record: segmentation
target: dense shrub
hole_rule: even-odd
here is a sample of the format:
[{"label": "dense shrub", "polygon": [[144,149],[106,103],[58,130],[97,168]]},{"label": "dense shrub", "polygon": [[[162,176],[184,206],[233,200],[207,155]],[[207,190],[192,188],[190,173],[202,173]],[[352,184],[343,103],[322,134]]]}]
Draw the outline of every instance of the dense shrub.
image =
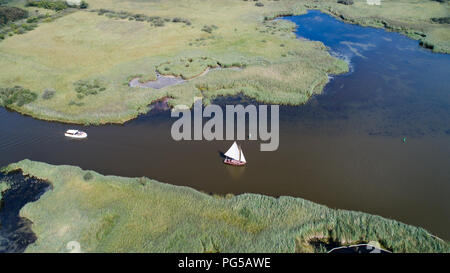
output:
[{"label": "dense shrub", "polygon": [[89,5],[87,2],[83,1],[82,0],[79,8],[82,9],[87,9]]},{"label": "dense shrub", "polygon": [[25,21],[28,23],[34,23],[38,22],[40,18],[36,16],[33,16],[29,18]]},{"label": "dense shrub", "polygon": [[14,86],[16,87],[4,88],[0,88],[0,106],[8,106],[14,104],[19,105],[17,106],[22,106],[29,103],[34,101],[37,97],[37,94],[29,90],[19,86]]},{"label": "dense shrub", "polygon": [[431,18],[432,22],[440,24],[450,24],[450,17],[442,17],[438,18]]},{"label": "dense shrub", "polygon": [[72,100],[73,101],[71,101],[67,104],[70,106],[82,106],[85,104],[82,102],[77,102]]},{"label": "dense shrub", "polygon": [[55,93],[55,90],[51,89],[48,89],[44,90],[44,91],[42,95],[42,97],[44,100],[48,100],[54,97]]},{"label": "dense shrub", "polygon": [[59,17],[59,12],[54,15],[44,14],[40,14],[36,16],[32,16],[27,18],[25,23],[22,19],[16,22],[11,21],[4,25],[0,23],[0,41],[8,36],[12,36],[15,34],[23,34],[31,30],[35,29],[38,25],[38,23],[51,21],[53,18],[57,18],[58,15]]},{"label": "dense shrub", "polygon": [[172,19],[172,22],[179,23],[185,23],[187,25],[191,25],[191,23],[188,19],[177,17],[176,17]]},{"label": "dense shrub", "polygon": [[65,0],[65,4],[66,3],[68,7],[75,8],[84,9],[88,8],[89,4],[86,1],[82,0]]},{"label": "dense shrub", "polygon": [[2,25],[18,20],[28,17],[28,11],[16,7],[12,7],[0,6],[0,25]]},{"label": "dense shrub", "polygon": [[202,31],[204,31],[208,33],[212,33],[212,28],[208,26],[204,25],[206,26],[203,26]]},{"label": "dense shrub", "polygon": [[86,181],[88,181],[92,179],[93,177],[93,175],[89,172],[88,172],[84,174],[83,179]]},{"label": "dense shrub", "polygon": [[208,33],[212,33],[212,31],[218,28],[216,25],[212,25],[208,26],[209,25],[204,25],[202,29],[201,30],[206,32]]},{"label": "dense shrub", "polygon": [[434,45],[429,43],[429,42],[422,40],[420,40],[419,43],[419,45],[425,48],[433,50],[431,49],[434,49]]},{"label": "dense shrub", "polygon": [[107,90],[99,80],[97,80],[89,81],[81,80],[74,83],[75,87],[75,90],[78,94],[80,99],[84,96],[91,95],[95,95],[102,91]]},{"label": "dense shrub", "polygon": [[144,14],[133,14],[129,12],[123,11],[119,11],[119,12],[111,10],[105,9],[101,9],[97,10],[91,10],[91,12],[96,12],[100,15],[104,15],[110,18],[119,19],[125,19],[151,23],[153,26],[160,27],[165,26],[165,22],[183,23],[187,25],[191,25],[191,22],[187,19],[178,17],[172,18],[174,19],[168,18],[163,18],[159,16],[148,16]]},{"label": "dense shrub", "polygon": [[26,24],[25,23],[21,25],[21,29],[22,27],[25,31],[29,31],[34,29],[38,26],[37,25],[36,23]]},{"label": "dense shrub", "polygon": [[153,24],[154,26],[161,27],[165,25],[164,21],[162,20],[158,20],[160,21],[155,21]]},{"label": "dense shrub", "polygon": [[54,10],[56,11],[60,11],[65,9],[69,7],[65,1],[57,1],[39,0],[40,1],[34,0],[27,0],[26,6],[37,7],[41,8]]},{"label": "dense shrub", "polygon": [[352,0],[338,0],[337,3],[347,5],[353,5],[354,3],[354,1]]},{"label": "dense shrub", "polygon": [[137,178],[137,180],[140,185],[145,186],[147,183],[147,179],[144,177],[139,177],[141,178]]}]

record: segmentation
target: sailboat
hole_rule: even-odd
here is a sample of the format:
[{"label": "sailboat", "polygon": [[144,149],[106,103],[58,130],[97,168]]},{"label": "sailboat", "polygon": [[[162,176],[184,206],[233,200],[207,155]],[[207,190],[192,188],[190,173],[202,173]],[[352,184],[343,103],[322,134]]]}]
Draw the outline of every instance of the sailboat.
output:
[{"label": "sailboat", "polygon": [[235,141],[233,144],[225,154],[226,157],[223,163],[235,166],[242,166],[246,164],[246,161],[244,155],[240,146],[239,147]]}]

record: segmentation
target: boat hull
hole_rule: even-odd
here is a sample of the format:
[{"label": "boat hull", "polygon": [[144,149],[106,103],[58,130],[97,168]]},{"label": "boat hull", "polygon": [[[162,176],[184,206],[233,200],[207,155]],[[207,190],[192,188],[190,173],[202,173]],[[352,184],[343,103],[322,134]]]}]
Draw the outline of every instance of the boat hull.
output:
[{"label": "boat hull", "polygon": [[240,161],[236,160],[227,158],[227,159],[224,160],[224,163],[228,165],[237,166],[243,166],[247,163]]},{"label": "boat hull", "polygon": [[65,133],[66,138],[67,137],[79,139],[82,139],[87,137],[87,134],[85,133],[78,135],[73,135]]}]

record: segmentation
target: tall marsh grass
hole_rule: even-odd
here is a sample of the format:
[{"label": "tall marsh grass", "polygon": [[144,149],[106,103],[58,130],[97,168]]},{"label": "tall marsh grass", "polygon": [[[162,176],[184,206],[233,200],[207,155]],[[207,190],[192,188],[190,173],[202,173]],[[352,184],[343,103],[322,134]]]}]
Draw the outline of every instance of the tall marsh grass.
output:
[{"label": "tall marsh grass", "polygon": [[[148,105],[153,101],[168,96],[172,98],[171,105],[192,104],[194,94],[202,96],[207,100],[220,95],[242,93],[264,103],[302,104],[314,93],[320,92],[327,80],[326,74],[340,73],[347,70],[345,63],[331,57],[321,43],[297,40],[292,31],[295,27],[292,23],[281,20],[270,20],[280,16],[306,13],[306,8],[316,8],[348,22],[386,28],[421,40],[423,45],[440,52],[450,52],[450,29],[444,24],[434,23],[431,18],[446,18],[449,4],[432,1],[384,1],[382,6],[372,7],[358,0],[352,5],[338,4],[336,0],[311,1],[282,0],[264,2],[264,7],[257,7],[250,1],[232,1],[210,0],[206,6],[204,1],[192,0],[180,9],[177,0],[147,1],[124,1],[90,0],[91,13],[76,9],[66,9],[55,14],[49,23],[43,24],[31,31],[26,32],[34,23],[13,30],[25,34],[0,42],[0,67],[7,68],[0,75],[0,87],[5,88],[18,85],[37,93],[38,97],[35,101],[21,106],[13,105],[11,109],[42,119],[74,123],[100,124],[107,123],[122,123],[148,110]],[[156,78],[155,69],[162,73],[191,78],[209,64],[197,64],[175,63],[165,66],[169,61],[205,57],[213,59],[222,67],[246,64],[246,68],[240,71],[214,71],[184,84],[159,90],[148,88],[130,88],[123,82],[131,75],[143,75],[143,80]],[[100,92],[79,104],[73,84],[81,80],[103,80],[107,92]],[[58,90],[52,99],[43,99],[42,94],[48,89]],[[165,27],[150,27],[149,22],[157,22]]]},{"label": "tall marsh grass", "polygon": [[[284,197],[275,198],[256,194],[228,195],[224,197],[206,195],[188,187],[173,186],[145,178],[128,178],[103,175],[71,166],[54,166],[38,162],[24,160],[10,165],[4,171],[22,170],[24,174],[47,180],[52,183],[53,189],[45,193],[38,201],[27,204],[22,210],[20,214],[33,222],[32,229],[38,237],[37,241],[27,248],[27,252],[65,252],[67,242],[75,240],[81,244],[82,251],[89,252],[306,252],[321,251],[312,246],[311,241],[317,240],[338,242],[341,246],[361,242],[377,241],[384,248],[394,252],[450,252],[449,244],[432,236],[424,229],[407,225],[396,221],[360,212],[332,209],[300,198]],[[90,180],[83,179],[87,173],[92,175]]]},{"label": "tall marsh grass", "polygon": [[[191,0],[185,10],[179,9],[169,0],[156,3],[148,2],[130,3],[126,1],[115,2],[95,0],[89,2],[93,10],[101,13],[129,17],[133,15],[134,20],[114,20],[93,12],[76,11],[27,33],[26,43],[19,39],[7,39],[0,44],[0,67],[9,67],[0,76],[0,87],[10,87],[14,78],[14,84],[19,84],[37,93],[38,98],[31,103],[22,106],[14,105],[11,109],[42,119],[87,124],[122,123],[148,110],[148,105],[153,101],[169,96],[174,99],[170,105],[191,102],[194,95],[205,95],[205,100],[221,94],[244,92],[248,95],[266,102],[279,103],[283,102],[302,103],[325,83],[325,75],[334,61],[324,48],[313,42],[298,41],[292,31],[292,24],[279,22],[270,27],[270,32],[265,31],[264,14],[283,12],[290,3],[268,3],[263,9],[242,1],[217,1],[205,6],[203,1]],[[227,67],[242,66],[246,64],[246,68],[235,73],[224,71],[214,71],[176,88],[164,88],[160,90],[149,88],[132,88],[123,83],[132,75],[142,75],[142,81],[156,79],[155,70],[166,75],[175,75],[190,79],[200,74],[208,67]],[[81,81],[102,81],[106,92],[99,92],[91,88],[81,88],[77,83]],[[283,76],[282,67],[288,62],[295,63],[297,75]],[[163,28],[149,28],[148,20],[153,21],[159,18],[168,24]],[[49,89],[57,90],[52,98],[42,95]],[[86,100],[81,98],[91,93],[92,89],[95,95]],[[212,31],[201,31],[206,26]]]}]

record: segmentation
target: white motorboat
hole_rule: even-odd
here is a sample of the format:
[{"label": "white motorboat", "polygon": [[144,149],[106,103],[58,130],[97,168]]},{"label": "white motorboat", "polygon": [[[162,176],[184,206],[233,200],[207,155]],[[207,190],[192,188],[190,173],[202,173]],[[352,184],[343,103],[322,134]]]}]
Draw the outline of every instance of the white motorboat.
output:
[{"label": "white motorboat", "polygon": [[85,132],[73,129],[70,129],[65,132],[65,136],[68,137],[80,139],[85,138],[87,137],[87,133],[85,133]]}]

